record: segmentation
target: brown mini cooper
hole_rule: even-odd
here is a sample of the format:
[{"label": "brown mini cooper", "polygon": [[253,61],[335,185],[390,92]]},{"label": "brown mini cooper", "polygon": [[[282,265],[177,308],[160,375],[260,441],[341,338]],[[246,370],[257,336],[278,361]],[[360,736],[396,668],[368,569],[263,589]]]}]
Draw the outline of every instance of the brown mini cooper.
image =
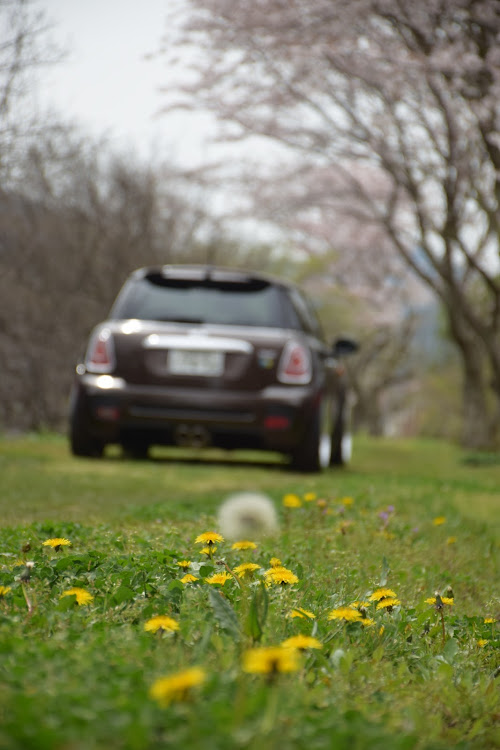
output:
[{"label": "brown mini cooper", "polygon": [[346,376],[338,358],[357,349],[354,342],[342,338],[330,346],[325,340],[312,305],[296,286],[258,273],[206,266],[170,266],[142,268],[131,274],[118,296],[107,319],[93,330],[83,362],[78,364],[70,401],[70,438],[73,455],[99,458],[107,444],[120,444],[129,456],[146,457],[150,445],[215,446],[227,449],[246,448],[280,452],[289,456],[293,467],[302,471],[318,471],[332,464],[342,465],[351,457]]}]

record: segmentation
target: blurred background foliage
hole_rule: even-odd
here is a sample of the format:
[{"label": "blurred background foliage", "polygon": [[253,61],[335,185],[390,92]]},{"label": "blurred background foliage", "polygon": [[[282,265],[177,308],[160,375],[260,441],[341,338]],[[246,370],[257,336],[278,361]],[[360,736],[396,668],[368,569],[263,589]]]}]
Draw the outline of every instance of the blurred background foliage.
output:
[{"label": "blurred background foliage", "polygon": [[[376,435],[427,435],[468,442],[464,424],[464,384],[467,373],[445,301],[388,249],[387,239],[360,215],[336,217],[344,231],[332,231],[331,216],[312,222],[311,207],[318,184],[331,178],[319,170],[301,174],[308,197],[284,189],[275,176],[259,183],[242,170],[238,182],[223,176],[214,165],[187,170],[166,159],[147,164],[130,154],[120,154],[55,113],[26,117],[27,98],[41,67],[60,63],[64,56],[52,43],[44,19],[21,0],[5,0],[0,6],[4,43],[0,51],[0,308],[0,430],[65,430],[68,396],[74,368],[91,328],[105,317],[123,281],[132,270],[143,265],[182,262],[221,264],[265,271],[297,281],[307,289],[317,308],[329,340],[340,334],[354,335],[361,343],[360,353],[348,363],[355,399],[355,428]],[[255,199],[236,209],[220,200],[224,209],[214,211],[214,193],[245,184]],[[489,316],[492,303],[478,280],[469,294],[479,315]],[[478,346],[476,359],[485,382],[493,378],[486,351]],[[493,388],[487,394],[489,415],[495,415],[496,399]],[[270,217],[262,208],[273,212],[273,231],[260,231]],[[488,284],[496,289],[498,279],[490,277]],[[490,435],[488,448],[495,444],[495,435]],[[299,206],[290,223],[290,211]]]}]

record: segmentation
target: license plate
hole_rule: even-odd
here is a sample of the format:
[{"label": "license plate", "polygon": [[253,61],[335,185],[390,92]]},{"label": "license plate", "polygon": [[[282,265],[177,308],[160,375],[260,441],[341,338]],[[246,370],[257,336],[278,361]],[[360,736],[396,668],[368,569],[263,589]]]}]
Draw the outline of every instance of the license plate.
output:
[{"label": "license plate", "polygon": [[168,352],[167,363],[168,370],[171,374],[180,375],[217,376],[222,374],[224,369],[224,352],[216,351],[182,350],[181,349]]}]

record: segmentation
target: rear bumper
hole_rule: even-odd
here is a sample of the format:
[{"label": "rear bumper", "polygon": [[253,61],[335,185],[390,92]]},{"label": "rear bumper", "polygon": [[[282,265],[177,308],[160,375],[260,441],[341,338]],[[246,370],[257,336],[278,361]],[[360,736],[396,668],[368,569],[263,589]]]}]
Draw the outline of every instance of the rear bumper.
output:
[{"label": "rear bumper", "polygon": [[176,387],[143,387],[129,384],[120,378],[85,373],[77,377],[71,395],[71,418],[77,411],[89,434],[105,443],[118,443],[135,438],[151,444],[189,444],[191,436],[206,437],[206,443],[227,448],[256,448],[286,452],[292,451],[300,441],[320,396],[318,390],[312,386],[271,386],[255,392],[208,389],[199,390]]}]

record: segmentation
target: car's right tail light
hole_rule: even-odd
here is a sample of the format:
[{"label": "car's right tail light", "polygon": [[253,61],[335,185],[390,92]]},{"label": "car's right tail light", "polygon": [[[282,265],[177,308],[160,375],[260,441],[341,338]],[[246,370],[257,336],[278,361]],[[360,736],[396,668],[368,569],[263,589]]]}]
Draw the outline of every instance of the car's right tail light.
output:
[{"label": "car's right tail light", "polygon": [[295,340],[291,340],[285,345],[280,360],[277,373],[278,380],[283,383],[301,385],[309,383],[312,378],[312,365],[311,356],[309,348]]},{"label": "car's right tail light", "polygon": [[91,338],[87,352],[85,363],[87,371],[98,373],[108,373],[112,372],[115,366],[115,355],[112,335],[110,329],[104,328],[96,332]]}]

